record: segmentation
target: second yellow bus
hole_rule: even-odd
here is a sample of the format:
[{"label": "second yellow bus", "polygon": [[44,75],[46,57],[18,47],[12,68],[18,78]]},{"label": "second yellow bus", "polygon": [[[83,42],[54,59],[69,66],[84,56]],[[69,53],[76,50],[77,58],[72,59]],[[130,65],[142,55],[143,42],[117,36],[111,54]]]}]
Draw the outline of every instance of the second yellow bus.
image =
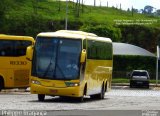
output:
[{"label": "second yellow bus", "polygon": [[31,66],[31,62],[29,62],[26,58],[26,51],[27,47],[34,44],[34,40],[32,37],[24,36],[16,36],[10,35],[0,34],[0,92],[2,89],[13,88],[27,88],[29,85],[29,78]]}]

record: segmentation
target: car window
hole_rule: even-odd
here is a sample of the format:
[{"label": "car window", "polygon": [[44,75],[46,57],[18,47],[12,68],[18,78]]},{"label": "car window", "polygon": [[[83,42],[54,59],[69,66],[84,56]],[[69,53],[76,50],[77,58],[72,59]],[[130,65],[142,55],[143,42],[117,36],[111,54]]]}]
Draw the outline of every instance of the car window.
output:
[{"label": "car window", "polygon": [[147,73],[148,72],[140,72],[136,71],[132,73],[132,76],[148,76]]}]

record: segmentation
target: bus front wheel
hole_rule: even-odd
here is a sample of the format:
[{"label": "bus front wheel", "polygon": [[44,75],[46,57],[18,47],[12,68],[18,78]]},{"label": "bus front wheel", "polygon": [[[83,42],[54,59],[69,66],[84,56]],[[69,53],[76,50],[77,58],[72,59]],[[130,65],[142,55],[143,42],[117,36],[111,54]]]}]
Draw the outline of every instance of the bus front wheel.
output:
[{"label": "bus front wheel", "polygon": [[84,100],[84,96],[79,97],[77,98],[78,102],[83,102]]},{"label": "bus front wheel", "polygon": [[43,94],[38,94],[38,100],[40,101],[44,101],[45,97],[45,95]]},{"label": "bus front wheel", "polygon": [[3,78],[0,78],[0,92],[4,87],[4,82]]},{"label": "bus front wheel", "polygon": [[79,102],[84,102],[84,96],[86,95],[87,91],[87,86],[86,84],[84,88],[83,95],[82,96],[77,98]]}]

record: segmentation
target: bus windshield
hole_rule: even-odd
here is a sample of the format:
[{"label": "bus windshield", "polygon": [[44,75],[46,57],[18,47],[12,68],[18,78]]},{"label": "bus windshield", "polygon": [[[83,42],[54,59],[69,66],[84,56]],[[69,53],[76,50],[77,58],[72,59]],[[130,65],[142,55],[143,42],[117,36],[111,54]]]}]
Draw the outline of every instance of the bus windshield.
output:
[{"label": "bus windshield", "polygon": [[80,62],[81,44],[81,40],[79,39],[71,39],[47,37],[37,37],[36,42],[33,59],[32,74],[34,76],[36,76],[40,78],[56,80],[72,80],[77,79],[79,78],[80,68]]}]

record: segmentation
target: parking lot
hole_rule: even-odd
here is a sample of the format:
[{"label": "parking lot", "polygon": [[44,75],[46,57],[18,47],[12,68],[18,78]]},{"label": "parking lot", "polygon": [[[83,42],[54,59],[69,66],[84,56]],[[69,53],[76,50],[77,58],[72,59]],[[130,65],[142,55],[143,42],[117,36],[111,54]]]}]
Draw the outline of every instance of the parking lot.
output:
[{"label": "parking lot", "polygon": [[5,109],[14,110],[158,110],[160,109],[159,104],[160,106],[160,92],[159,87],[151,87],[150,89],[140,88],[133,88],[131,89],[127,86],[114,86],[111,91],[105,94],[105,99],[103,100],[96,100],[90,99],[87,95],[85,98],[83,103],[79,103],[74,100],[70,99],[64,99],[57,97],[53,97],[47,96],[45,101],[40,103],[37,99],[37,95],[33,95],[28,92],[18,91],[19,90],[12,91],[8,90],[0,92],[0,102],[1,100],[0,109],[3,110],[7,110]]}]

